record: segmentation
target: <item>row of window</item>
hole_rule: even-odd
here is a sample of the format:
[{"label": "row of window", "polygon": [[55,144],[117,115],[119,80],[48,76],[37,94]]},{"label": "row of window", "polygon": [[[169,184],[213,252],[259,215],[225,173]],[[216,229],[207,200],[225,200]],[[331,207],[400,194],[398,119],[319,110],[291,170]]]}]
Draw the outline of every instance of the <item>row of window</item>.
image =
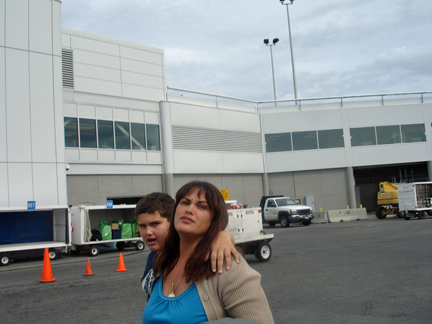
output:
[{"label": "row of window", "polygon": [[108,149],[143,150],[160,150],[160,146],[159,125],[102,120],[98,120],[81,118],[64,117],[65,141],[65,147],[72,147]]},{"label": "row of window", "polygon": [[[266,147],[266,152],[276,152],[304,150],[334,148],[344,147],[343,129],[334,129],[332,130],[324,130],[268,134],[265,135]],[[350,128],[351,146],[358,146],[390,144],[402,143],[425,142],[426,140],[424,124],[412,124],[408,125],[397,125],[372,127]]]}]

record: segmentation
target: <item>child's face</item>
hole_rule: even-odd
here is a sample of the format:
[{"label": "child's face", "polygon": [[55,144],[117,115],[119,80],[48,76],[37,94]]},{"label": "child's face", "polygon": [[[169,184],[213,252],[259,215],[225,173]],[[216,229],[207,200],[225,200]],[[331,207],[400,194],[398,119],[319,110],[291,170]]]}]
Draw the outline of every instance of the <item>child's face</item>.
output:
[{"label": "child's face", "polygon": [[156,252],[163,248],[164,243],[169,229],[169,223],[167,218],[161,216],[157,210],[155,213],[144,213],[139,215],[137,223],[139,228],[140,235],[143,239],[145,243],[149,248],[152,251]]}]

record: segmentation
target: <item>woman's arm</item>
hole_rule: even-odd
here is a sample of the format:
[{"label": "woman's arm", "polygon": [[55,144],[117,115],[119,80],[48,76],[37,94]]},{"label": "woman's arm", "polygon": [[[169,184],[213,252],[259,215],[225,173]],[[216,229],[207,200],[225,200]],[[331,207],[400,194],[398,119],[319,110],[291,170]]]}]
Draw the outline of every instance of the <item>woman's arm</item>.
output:
[{"label": "woman's arm", "polygon": [[261,275],[249,266],[244,259],[238,264],[233,264],[231,271],[227,272],[220,276],[218,285],[219,291],[219,299],[229,317],[234,318],[239,317],[255,321],[259,324],[269,324],[274,323],[273,317],[266,297],[261,285]]},{"label": "woman's arm", "polygon": [[238,264],[240,260],[239,254],[235,247],[235,242],[234,238],[230,232],[225,231],[221,231],[215,240],[212,245],[211,251],[207,257],[205,261],[207,261],[210,255],[212,271],[216,273],[217,269],[219,273],[223,273],[223,265],[225,259],[226,266],[226,270],[229,270],[231,266],[231,253]]}]

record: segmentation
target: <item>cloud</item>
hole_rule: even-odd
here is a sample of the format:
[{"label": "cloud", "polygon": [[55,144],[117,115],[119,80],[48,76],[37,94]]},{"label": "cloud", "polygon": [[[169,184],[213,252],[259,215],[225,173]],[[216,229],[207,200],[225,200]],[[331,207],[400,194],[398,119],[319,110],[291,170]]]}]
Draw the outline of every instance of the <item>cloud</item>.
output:
[{"label": "cloud", "polygon": [[[273,99],[273,87],[269,48],[262,43],[264,38],[279,38],[280,42],[273,49],[276,86],[278,98],[293,98],[293,79],[291,65],[286,6],[281,6],[278,1],[249,0],[245,1],[220,0],[211,2],[184,0],[173,1],[139,0],[128,1],[114,0],[63,0],[62,11],[63,26],[165,49],[165,69],[168,86],[190,89],[258,100]],[[289,8],[297,85],[300,97],[311,97],[388,92],[406,92],[432,89],[431,79],[432,2],[420,0],[405,1],[399,0],[335,0],[331,1],[313,0],[296,1]]]}]

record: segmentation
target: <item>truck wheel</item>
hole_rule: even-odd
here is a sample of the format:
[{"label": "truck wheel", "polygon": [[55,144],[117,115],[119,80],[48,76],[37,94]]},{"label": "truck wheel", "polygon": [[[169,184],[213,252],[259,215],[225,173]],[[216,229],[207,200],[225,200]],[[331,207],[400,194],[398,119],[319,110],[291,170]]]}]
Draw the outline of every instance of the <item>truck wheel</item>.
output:
[{"label": "truck wheel", "polygon": [[423,212],[419,212],[417,216],[419,220],[420,219],[424,219],[425,217],[425,213]]},{"label": "truck wheel", "polygon": [[282,216],[281,215],[280,220],[281,227],[289,227],[290,223],[288,217],[289,216]]},{"label": "truck wheel", "polygon": [[136,244],[135,248],[137,251],[141,251],[144,250],[145,244],[144,246],[144,242],[140,241],[139,240]]},{"label": "truck wheel", "polygon": [[406,220],[410,220],[411,217],[407,216],[404,216],[405,221]]},{"label": "truck wheel", "polygon": [[274,222],[268,222],[269,226],[273,227],[273,225],[274,227],[276,223]]},{"label": "truck wheel", "polygon": [[310,219],[309,221],[304,221],[302,222],[304,226],[307,226],[311,224],[311,223]]},{"label": "truck wheel", "polygon": [[0,261],[2,266],[4,266],[9,265],[11,260],[9,256],[10,255],[4,254],[2,256],[1,254]]},{"label": "truck wheel", "polygon": [[428,210],[426,211],[429,216],[432,216],[432,210]]},{"label": "truck wheel", "polygon": [[379,219],[385,219],[387,215],[386,210],[386,209],[382,207],[378,207],[376,211],[376,217]]},{"label": "truck wheel", "polygon": [[404,217],[404,213],[400,211],[396,211],[398,212],[396,213],[398,218],[403,218]]},{"label": "truck wheel", "polygon": [[99,254],[100,250],[98,246],[97,245],[93,245],[89,247],[89,249],[88,254],[93,257],[93,256],[97,256]]},{"label": "truck wheel", "polygon": [[49,252],[49,256],[50,260],[56,260],[58,257],[58,251],[55,249],[50,249]]},{"label": "truck wheel", "polygon": [[263,242],[259,244],[256,254],[256,256],[260,262],[266,262],[270,260],[272,253],[272,251],[270,246],[267,242]]},{"label": "truck wheel", "polygon": [[120,251],[124,250],[125,246],[125,243],[123,242],[117,242],[116,246],[119,251],[120,249]]}]

